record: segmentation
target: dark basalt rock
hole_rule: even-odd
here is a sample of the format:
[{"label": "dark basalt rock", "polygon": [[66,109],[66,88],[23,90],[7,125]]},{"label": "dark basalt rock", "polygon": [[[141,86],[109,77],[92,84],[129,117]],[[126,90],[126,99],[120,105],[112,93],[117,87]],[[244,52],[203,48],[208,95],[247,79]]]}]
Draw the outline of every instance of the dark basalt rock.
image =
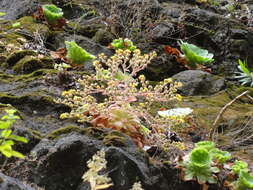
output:
[{"label": "dark basalt rock", "polygon": [[177,74],[172,77],[175,81],[179,81],[184,85],[177,90],[181,93],[181,94],[189,96],[196,95],[210,95],[215,93],[225,88],[225,79],[217,76],[212,75],[209,73],[198,70],[187,70],[189,71],[184,71]]},{"label": "dark basalt rock", "polygon": [[[29,161],[20,161],[14,169],[9,168],[8,173],[15,176],[19,179],[25,180],[29,182],[45,188],[45,190],[80,190],[89,189],[89,184],[83,182],[81,178],[84,173],[88,170],[86,162],[99,150],[104,149],[106,154],[107,166],[106,170],[103,172],[108,173],[114,185],[108,189],[113,190],[129,190],[135,182],[140,181],[145,190],[151,190],[155,189],[160,190],[183,190],[187,189],[192,190],[201,189],[201,185],[194,181],[190,182],[185,182],[180,179],[180,170],[175,168],[173,165],[155,165],[149,161],[148,157],[137,149],[133,143],[127,144],[122,148],[114,147],[105,147],[100,141],[90,137],[73,132],[68,134],[63,135],[54,140],[43,139],[31,152],[31,155]],[[215,184],[212,189],[223,189],[223,187]]]},{"label": "dark basalt rock", "polygon": [[27,185],[26,185],[17,179],[10,177],[7,176],[0,172],[0,189],[3,190],[35,190],[35,189]]},{"label": "dark basalt rock", "polygon": [[5,12],[6,14],[6,15],[2,17],[7,20],[14,20],[19,18],[23,16],[28,16],[35,12],[39,6],[39,4],[38,0],[1,0],[0,3],[0,12]]}]

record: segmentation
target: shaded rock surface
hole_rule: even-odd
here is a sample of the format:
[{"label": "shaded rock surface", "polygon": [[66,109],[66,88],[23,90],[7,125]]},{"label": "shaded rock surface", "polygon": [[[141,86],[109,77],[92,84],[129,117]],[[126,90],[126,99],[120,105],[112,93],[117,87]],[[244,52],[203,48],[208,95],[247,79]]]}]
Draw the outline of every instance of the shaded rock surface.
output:
[{"label": "shaded rock surface", "polygon": [[[79,190],[87,188],[88,189],[86,184],[82,184],[81,178],[84,173],[88,169],[86,163],[97,151],[102,148],[106,151],[107,168],[105,172],[111,177],[114,184],[110,189],[115,190],[120,189],[125,190],[129,190],[135,182],[140,181],[142,184],[145,190],[150,190],[154,189],[167,190],[171,189],[182,190],[186,188],[191,190],[201,189],[201,186],[196,183],[190,183],[179,181],[179,171],[172,167],[166,167],[156,166],[149,162],[148,158],[136,149],[135,145],[131,143],[120,148],[114,147],[106,147],[99,141],[93,138],[75,133],[70,133],[53,140],[43,139],[39,144],[35,146],[31,153],[29,161],[19,161],[14,169],[9,168],[8,173],[16,177],[36,184],[48,190]],[[217,188],[222,189],[215,185],[213,189]]]},{"label": "shaded rock surface", "polygon": [[1,190],[35,190],[34,188],[30,187],[27,185],[26,185],[20,181],[14,178],[10,177],[7,176],[1,173],[0,174],[0,186]]},{"label": "shaded rock surface", "polygon": [[2,17],[5,19],[12,20],[13,20],[17,19],[23,16],[31,15],[32,13],[36,11],[39,5],[39,1],[37,0],[1,0],[0,3],[0,11],[6,13],[6,15]]},{"label": "shaded rock surface", "polygon": [[177,74],[172,77],[175,81],[181,82],[184,85],[177,90],[184,95],[190,96],[195,95],[210,95],[216,93],[221,90],[225,88],[225,79],[223,78],[212,75],[209,73],[198,70],[187,70],[189,71],[184,71]]}]

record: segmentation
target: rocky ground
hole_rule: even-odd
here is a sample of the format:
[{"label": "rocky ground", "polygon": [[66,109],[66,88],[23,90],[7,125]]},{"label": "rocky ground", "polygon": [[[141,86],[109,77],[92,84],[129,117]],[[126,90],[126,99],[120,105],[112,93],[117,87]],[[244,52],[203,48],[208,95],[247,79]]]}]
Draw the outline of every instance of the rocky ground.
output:
[{"label": "rocky ground", "polygon": [[[173,164],[156,162],[150,159],[147,153],[137,147],[128,136],[115,131],[95,129],[72,121],[59,119],[60,114],[71,110],[67,106],[55,103],[54,99],[59,98],[63,90],[75,85],[73,81],[63,84],[57,81],[57,72],[54,68],[54,61],[49,52],[64,47],[64,40],[74,40],[82,47],[95,55],[102,53],[110,56],[114,52],[107,47],[112,40],[119,37],[129,37],[144,52],[155,50],[158,56],[144,72],[145,76],[150,80],[157,81],[169,77],[182,82],[183,86],[179,90],[184,97],[182,105],[194,109],[194,114],[199,130],[187,134],[188,144],[206,139],[209,131],[221,108],[247,89],[253,97],[253,89],[249,87],[242,87],[233,78],[238,59],[247,60],[250,68],[253,68],[253,2],[249,1],[221,0],[204,1],[199,3],[194,0],[147,0],[143,8],[138,8],[144,1],[132,0],[119,1],[114,4],[107,0],[89,0],[85,1],[57,0],[48,1],[26,0],[0,0],[0,11],[7,14],[0,18],[0,108],[2,112],[7,107],[13,107],[18,110],[22,119],[15,124],[16,133],[29,139],[29,144],[17,144],[16,149],[26,155],[26,160],[10,159],[6,162],[2,156],[0,161],[3,166],[0,175],[0,187],[4,190],[31,190],[35,189],[56,190],[80,190],[89,189],[88,185],[83,183],[81,177],[87,169],[86,162],[99,150],[105,147],[108,164],[107,170],[114,184],[110,189],[129,190],[134,182],[140,181],[145,190],[195,190],[203,188],[195,182],[185,182],[180,179],[179,170],[175,168]],[[244,96],[230,106],[219,121],[219,132],[217,140],[219,146],[231,151],[237,156],[251,163],[253,157],[252,144],[253,137],[244,141],[233,133],[236,128],[242,126],[253,114],[253,100]],[[215,54],[215,62],[208,66],[213,72],[209,73],[199,70],[187,70],[175,61],[173,56],[166,54],[163,49],[164,45],[178,47],[177,39],[182,39],[206,49]],[[44,3],[53,3],[62,8],[67,22],[62,30],[53,30],[48,25],[36,21],[30,16]],[[94,72],[91,62],[81,69],[69,71],[77,78],[84,74]],[[144,17],[140,23],[127,20],[127,13],[137,9]],[[209,189],[227,189],[219,184],[209,186]],[[11,25],[20,21],[20,26],[16,28]],[[253,125],[252,119],[249,128]],[[118,139],[124,139],[123,143]]]}]

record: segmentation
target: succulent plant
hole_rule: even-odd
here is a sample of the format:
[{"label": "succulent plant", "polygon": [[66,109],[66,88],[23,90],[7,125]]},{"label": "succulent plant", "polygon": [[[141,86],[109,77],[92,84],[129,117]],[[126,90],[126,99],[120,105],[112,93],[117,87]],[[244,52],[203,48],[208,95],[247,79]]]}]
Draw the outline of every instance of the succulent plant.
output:
[{"label": "succulent plant", "polygon": [[244,190],[253,189],[253,176],[251,175],[247,172],[243,170],[241,171],[240,171],[238,180],[236,182],[236,190]]},{"label": "succulent plant", "polygon": [[240,80],[238,81],[242,84],[240,85],[251,85],[249,86],[253,87],[253,72],[249,72],[251,71],[247,68],[247,64],[246,61],[243,61],[239,59],[238,62],[239,65],[238,66],[239,72],[234,72],[237,74],[239,74],[233,78],[238,79]]},{"label": "succulent plant", "polygon": [[212,159],[213,160],[214,160],[221,164],[225,163],[225,162],[231,158],[231,154],[229,152],[220,150],[220,149],[215,148],[210,151],[210,152]]},{"label": "succulent plant", "polygon": [[214,61],[213,56],[213,54],[208,52],[207,50],[203,49],[200,48],[195,45],[191,44],[181,41],[180,42],[180,46],[181,50],[184,54],[184,57],[191,67],[196,67],[196,64],[203,64],[210,63]]},{"label": "succulent plant", "polygon": [[65,43],[67,51],[67,58],[72,61],[73,64],[84,64],[88,61],[92,60],[96,58],[95,56],[89,53],[79,46],[74,41],[68,42],[70,41],[65,41]]},{"label": "succulent plant", "polygon": [[220,170],[216,167],[212,167],[212,161],[211,157],[209,153],[205,148],[201,147],[196,147],[198,148],[194,148],[191,152],[188,159],[183,162],[183,166],[185,167],[185,171],[184,180],[192,180],[197,179],[197,180],[199,184],[203,184],[207,182],[212,183],[216,183],[216,180],[213,174],[214,173],[218,173],[219,171]]},{"label": "succulent plant", "polygon": [[146,126],[141,125],[141,123],[138,117],[132,113],[130,113],[126,108],[126,110],[122,108],[112,108],[108,110],[108,115],[99,115],[94,118],[91,122],[94,127],[98,127],[109,128],[120,131],[125,134],[126,134],[132,138],[135,143],[141,147],[142,147],[144,143],[144,139],[143,130],[146,130],[147,133],[147,128],[144,127]]},{"label": "succulent plant", "polygon": [[1,117],[0,120],[0,137],[1,141],[0,142],[0,153],[1,153],[8,158],[13,157],[22,158],[26,157],[23,154],[12,149],[15,144],[15,142],[20,142],[27,143],[28,141],[26,138],[19,136],[13,134],[13,131],[11,127],[16,121],[18,119],[20,119],[20,117],[15,114],[16,112],[16,110],[12,109],[9,109],[5,110],[7,114]]},{"label": "succulent plant", "polygon": [[125,39],[121,38],[113,40],[112,44],[111,42],[111,47],[116,50],[118,49],[122,49],[126,50],[127,49],[131,51],[133,51],[138,47],[134,46],[134,45],[132,41],[126,38]]},{"label": "succulent plant", "polygon": [[201,141],[197,143],[195,143],[196,148],[197,147],[205,148],[208,152],[209,151],[215,148],[215,143],[211,141]]},{"label": "succulent plant", "polygon": [[247,172],[249,171],[248,166],[249,165],[245,162],[240,160],[236,160],[232,166],[231,168],[234,173],[239,175],[241,173],[239,172],[243,170]]},{"label": "succulent plant", "polygon": [[53,23],[57,21],[58,19],[62,18],[64,13],[63,12],[61,8],[59,8],[56,6],[52,4],[47,4],[42,6],[43,13],[46,19],[49,23]]}]

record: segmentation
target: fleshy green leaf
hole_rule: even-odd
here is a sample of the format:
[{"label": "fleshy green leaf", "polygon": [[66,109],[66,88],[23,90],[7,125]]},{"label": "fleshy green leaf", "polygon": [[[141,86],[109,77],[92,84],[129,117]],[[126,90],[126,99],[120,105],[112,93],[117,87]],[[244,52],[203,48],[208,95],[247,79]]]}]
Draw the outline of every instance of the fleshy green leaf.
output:
[{"label": "fleshy green leaf", "polygon": [[59,19],[63,17],[63,12],[61,8],[59,8],[56,6],[52,4],[46,4],[48,5],[44,5],[42,6],[43,12],[45,17],[49,23],[53,23],[57,21]]},{"label": "fleshy green leaf", "polygon": [[65,41],[65,43],[67,50],[67,58],[71,60],[73,64],[84,64],[88,61],[92,60],[96,58],[95,56],[89,53],[79,46],[73,41],[69,42],[70,41]]},{"label": "fleshy green leaf", "polygon": [[3,12],[0,12],[0,17],[3,16],[5,16],[7,14]]},{"label": "fleshy green leaf", "polygon": [[126,38],[127,39],[120,38],[118,39],[113,40],[113,42],[111,44],[112,48],[116,50],[119,49],[127,50],[125,49],[127,49],[131,51],[133,51],[138,47],[134,46],[134,45],[132,41]]},{"label": "fleshy green leaf", "polygon": [[246,188],[250,189],[248,188],[252,189],[253,187],[253,176],[251,176],[248,172],[244,171],[241,171],[239,175],[239,183],[240,185],[238,186],[244,186],[246,190]]},{"label": "fleshy green leaf", "polygon": [[186,170],[184,178],[185,181],[192,180],[193,180],[194,176],[194,173],[189,170]]},{"label": "fleshy green leaf", "polygon": [[210,150],[215,148],[215,143],[211,141],[199,141],[201,142],[195,143],[196,148],[197,147],[205,148],[207,151],[211,151]]},{"label": "fleshy green leaf", "polygon": [[217,180],[213,177],[208,177],[207,179],[208,183],[213,184],[217,183]]},{"label": "fleshy green leaf", "polygon": [[250,74],[250,71],[248,70],[246,61],[242,61],[239,59],[238,61],[239,65],[239,69],[243,72],[248,75]]},{"label": "fleshy green leaf", "polygon": [[13,156],[19,158],[24,159],[25,157],[23,154],[13,150],[8,151],[10,152],[11,156]]},{"label": "fleshy green leaf", "polygon": [[207,150],[201,147],[202,148],[194,148],[191,153],[190,156],[190,161],[196,165],[200,167],[204,167],[205,166],[211,164],[211,158]]},{"label": "fleshy green leaf", "polygon": [[240,160],[236,160],[232,166],[231,168],[232,170],[235,174],[239,174],[241,170],[242,171],[243,170],[247,172],[249,171],[248,166],[249,165],[245,162]]},{"label": "fleshy green leaf", "polygon": [[0,146],[6,148],[6,147],[10,147],[15,144],[14,143],[12,140],[7,140],[3,142]]},{"label": "fleshy green leaf", "polygon": [[3,130],[1,133],[1,137],[4,138],[8,138],[12,132],[12,130]]},{"label": "fleshy green leaf", "polygon": [[235,72],[235,74],[239,75],[234,77],[236,79],[241,79],[238,81],[242,84],[240,85],[248,85],[252,87],[253,87],[253,73],[251,72],[250,71],[247,67],[247,65],[246,61],[243,61],[239,59],[238,62],[239,65],[238,68],[240,72]]},{"label": "fleshy green leaf", "polygon": [[28,143],[28,140],[26,138],[19,136],[13,135],[11,135],[7,138],[10,139],[21,142],[26,143]]},{"label": "fleshy green leaf", "polygon": [[210,152],[211,155],[213,159],[218,161],[218,162],[222,164],[224,163],[231,158],[231,154],[229,152],[220,150],[216,148],[214,150],[213,148]]},{"label": "fleshy green leaf", "polygon": [[7,121],[0,121],[0,129],[8,129],[11,125],[13,122]]},{"label": "fleshy green leaf", "polygon": [[196,64],[201,64],[210,63],[214,61],[213,56],[213,54],[208,52],[207,50],[203,49],[200,48],[192,44],[187,43],[182,41],[180,41],[180,46],[181,50],[184,54],[186,59],[189,63],[190,65],[194,66]]},{"label": "fleshy green leaf", "polygon": [[2,149],[0,146],[0,150],[2,154],[8,158],[10,158],[12,155],[9,149]]}]

